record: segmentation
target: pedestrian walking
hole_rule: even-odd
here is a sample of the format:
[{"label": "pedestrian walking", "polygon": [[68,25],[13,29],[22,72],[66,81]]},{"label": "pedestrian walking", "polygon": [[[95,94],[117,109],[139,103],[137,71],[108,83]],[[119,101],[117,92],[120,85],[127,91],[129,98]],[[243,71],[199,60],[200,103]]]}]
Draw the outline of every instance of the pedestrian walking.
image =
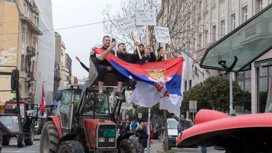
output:
[{"label": "pedestrian walking", "polygon": [[147,147],[147,142],[148,138],[147,129],[144,125],[144,121],[142,120],[138,123],[140,123],[140,126],[138,127],[136,132],[138,137],[138,141],[141,143],[142,147],[146,149]]}]

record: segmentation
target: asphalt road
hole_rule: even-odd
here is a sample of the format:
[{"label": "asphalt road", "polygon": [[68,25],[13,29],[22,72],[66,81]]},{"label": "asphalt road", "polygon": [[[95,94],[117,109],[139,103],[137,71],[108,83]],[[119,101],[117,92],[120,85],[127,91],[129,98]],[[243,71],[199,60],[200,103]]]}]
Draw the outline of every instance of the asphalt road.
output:
[{"label": "asphalt road", "polygon": [[35,136],[34,143],[33,145],[29,146],[25,146],[21,148],[18,148],[17,145],[17,140],[16,138],[12,138],[10,142],[10,145],[6,146],[3,146],[2,152],[0,153],[39,153],[40,147],[40,136]]},{"label": "asphalt road", "polygon": [[[3,146],[2,152],[0,153],[39,153],[40,147],[40,134],[39,136],[35,136],[34,143],[33,145],[29,146],[25,146],[21,148],[18,148],[17,145],[17,140],[16,138],[12,138],[12,139],[9,146]],[[171,149],[175,152],[173,153],[201,153],[201,152],[200,148],[179,148],[173,148]],[[162,143],[157,140],[153,140],[153,144],[151,146],[150,153],[158,153],[158,151],[162,151]],[[224,151],[218,151],[213,149],[213,147],[211,147],[207,149],[207,153],[224,153]],[[147,151],[144,152],[147,153]]]}]

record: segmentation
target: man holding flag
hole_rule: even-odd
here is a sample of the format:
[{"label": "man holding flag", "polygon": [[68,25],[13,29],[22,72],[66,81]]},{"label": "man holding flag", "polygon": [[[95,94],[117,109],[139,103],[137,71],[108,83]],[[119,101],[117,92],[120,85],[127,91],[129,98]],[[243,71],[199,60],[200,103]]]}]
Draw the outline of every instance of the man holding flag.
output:
[{"label": "man holding flag", "polygon": [[[151,107],[160,101],[160,109],[164,109],[168,110],[168,112],[176,114],[178,117],[180,114],[180,108],[182,99],[181,86],[183,63],[184,59],[181,57],[177,58],[160,62],[153,62],[141,64],[134,64],[128,63],[122,60],[111,54],[107,54],[106,58],[109,62],[117,71],[123,75],[128,78],[137,80],[136,90],[134,90],[131,97],[131,101],[138,105],[145,107]],[[94,47],[94,51],[99,54],[104,51]]]},{"label": "man holding flag", "polygon": [[44,83],[43,81],[42,88],[42,94],[40,106],[40,111],[42,115],[46,110],[45,109],[46,102],[44,90]]}]

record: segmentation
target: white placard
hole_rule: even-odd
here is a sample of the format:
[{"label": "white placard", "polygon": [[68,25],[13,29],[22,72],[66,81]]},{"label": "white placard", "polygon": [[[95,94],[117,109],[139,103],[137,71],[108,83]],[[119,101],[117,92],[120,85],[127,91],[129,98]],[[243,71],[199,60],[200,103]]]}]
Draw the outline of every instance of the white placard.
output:
[{"label": "white placard", "polygon": [[115,20],[115,22],[117,26],[118,31],[123,34],[130,33],[138,29],[144,27],[142,26],[137,26],[136,23],[136,15],[128,15],[130,16],[123,17]]},{"label": "white placard", "polygon": [[142,118],[142,113],[138,113],[138,118]]},{"label": "white placard", "polygon": [[156,11],[152,9],[148,10],[139,9],[137,10],[136,11],[136,25],[156,25]]},{"label": "white placard", "polygon": [[170,44],[171,43],[170,32],[169,34],[169,29],[168,27],[164,27],[156,26],[154,27],[155,33],[155,37],[157,42],[162,43],[166,43]]}]

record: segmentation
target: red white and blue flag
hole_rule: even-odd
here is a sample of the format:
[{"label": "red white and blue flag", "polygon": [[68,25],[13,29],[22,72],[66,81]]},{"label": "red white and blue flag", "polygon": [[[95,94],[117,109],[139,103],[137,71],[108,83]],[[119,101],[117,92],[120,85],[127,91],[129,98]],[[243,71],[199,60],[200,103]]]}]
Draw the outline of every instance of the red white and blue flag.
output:
[{"label": "red white and blue flag", "polygon": [[[182,83],[182,76],[183,66],[184,62],[183,57],[175,58],[174,59],[157,62],[152,62],[141,64],[134,64],[128,63],[120,59],[112,54],[108,54],[106,58],[114,68],[128,78],[137,80],[136,88],[133,92],[130,98],[132,102],[138,105],[145,107],[151,107],[159,102],[160,102],[160,109],[168,110],[168,112],[176,114],[178,117],[180,114],[180,108],[182,100],[182,89],[181,91]],[[102,54],[103,50],[96,48],[93,50],[98,54]]]},{"label": "red white and blue flag", "polygon": [[44,88],[44,83],[42,86],[42,96],[40,105],[40,109],[41,113],[44,113],[46,111],[45,108],[46,101],[45,97]]}]

